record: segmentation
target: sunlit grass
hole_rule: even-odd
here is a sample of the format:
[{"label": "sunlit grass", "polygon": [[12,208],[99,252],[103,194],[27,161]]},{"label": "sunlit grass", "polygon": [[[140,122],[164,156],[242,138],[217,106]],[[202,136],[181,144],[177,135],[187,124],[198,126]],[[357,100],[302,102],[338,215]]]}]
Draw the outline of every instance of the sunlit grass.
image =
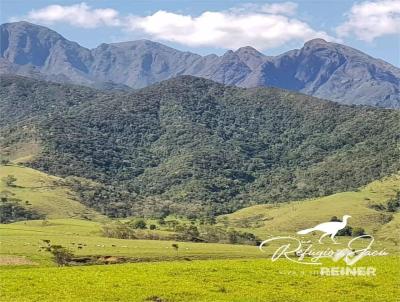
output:
[{"label": "sunlit grass", "polygon": [[5,166],[0,166],[0,179],[8,175],[14,175],[17,179],[14,186],[6,186],[4,182],[0,181],[0,191],[8,191],[12,193],[14,198],[20,199],[23,206],[35,210],[40,213],[45,215],[50,218],[64,218],[73,217],[78,218],[84,215],[99,220],[102,216],[77,201],[72,190],[54,183],[61,178],[51,176],[47,174],[30,168],[13,165],[7,165]]},{"label": "sunlit grass", "polygon": [[137,301],[241,301],[245,302],[260,301],[324,301],[328,302],[365,301],[376,301],[395,302],[399,298],[398,258],[381,257],[362,260],[364,266],[376,266],[376,276],[319,276],[319,268],[295,264],[285,261],[272,262],[266,259],[260,260],[221,260],[145,263],[104,266],[49,268],[6,269],[1,272],[2,301],[128,301],[132,302]]}]

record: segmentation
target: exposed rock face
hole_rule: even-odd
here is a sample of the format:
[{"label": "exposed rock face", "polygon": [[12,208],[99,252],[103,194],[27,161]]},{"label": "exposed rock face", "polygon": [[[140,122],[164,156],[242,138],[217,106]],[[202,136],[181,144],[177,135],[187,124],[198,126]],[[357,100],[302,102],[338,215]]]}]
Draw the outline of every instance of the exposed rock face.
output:
[{"label": "exposed rock face", "polygon": [[288,89],[346,104],[360,104],[391,108],[400,108],[400,69],[378,59],[373,58],[353,48],[319,39],[310,40],[300,49],[293,50],[275,57],[267,57],[250,46],[239,48],[236,52],[228,51],[222,56],[213,55],[203,56],[188,52],[183,52],[152,41],[142,40],[121,43],[103,44],[94,49],[90,50],[66,39],[57,33],[45,27],[23,22],[1,24],[0,72],[22,75],[59,82],[74,83],[104,88],[125,87],[140,88],[179,75],[192,75],[207,78],[221,83],[245,87],[270,86]]}]

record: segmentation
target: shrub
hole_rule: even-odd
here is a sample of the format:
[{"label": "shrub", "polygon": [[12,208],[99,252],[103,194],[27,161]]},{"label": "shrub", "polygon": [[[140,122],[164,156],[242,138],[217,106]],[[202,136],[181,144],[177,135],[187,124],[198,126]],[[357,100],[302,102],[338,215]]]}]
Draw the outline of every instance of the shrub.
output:
[{"label": "shrub", "polygon": [[388,201],[387,206],[387,211],[390,212],[395,212],[400,210],[400,192],[398,192],[395,198],[392,199]]},{"label": "shrub", "polygon": [[174,243],[174,244],[171,245],[174,250],[176,251],[176,252],[178,256],[179,246],[179,245]]},{"label": "shrub", "polygon": [[2,180],[5,184],[6,186],[11,187],[15,187],[15,183],[17,180],[17,178],[13,175],[7,175],[7,176],[2,178]]},{"label": "shrub", "polygon": [[119,222],[113,222],[115,223],[111,223],[103,225],[102,228],[103,236],[112,238],[127,239],[135,239],[136,237],[135,231],[128,225],[127,224],[123,224]]},{"label": "shrub", "polygon": [[370,208],[378,211],[382,211],[386,210],[385,206],[382,204],[370,204],[369,206]]},{"label": "shrub", "polygon": [[135,229],[146,229],[146,222],[142,219],[137,219],[133,221],[130,224],[131,227]]},{"label": "shrub", "polygon": [[2,159],[0,162],[1,165],[7,165],[11,162],[7,159]]},{"label": "shrub", "polygon": [[338,231],[337,236],[351,236],[352,234],[352,227],[350,226],[346,226],[346,227]]},{"label": "shrub", "polygon": [[353,237],[357,237],[360,236],[365,235],[365,230],[363,228],[359,227],[355,227],[355,229],[354,227],[351,234]]},{"label": "shrub", "polygon": [[229,229],[231,230],[228,230],[228,242],[232,244],[255,244],[256,242],[256,237],[254,234],[246,232],[240,232],[233,229]]},{"label": "shrub", "polygon": [[32,209],[26,209],[20,205],[21,200],[14,198],[0,197],[0,223],[8,223],[25,220],[41,219],[45,216],[41,214]]},{"label": "shrub", "polygon": [[51,244],[50,240],[42,240],[44,244],[45,245],[40,248],[42,249],[49,252],[53,255],[53,259],[58,266],[63,266],[68,265],[68,264],[72,259],[73,255],[71,251],[64,247],[60,245],[55,245]]},{"label": "shrub", "polygon": [[53,254],[53,258],[56,263],[60,266],[63,266],[68,264],[71,260],[73,256],[73,254],[66,248],[60,245],[52,245],[51,248],[50,252]]},{"label": "shrub", "polygon": [[200,235],[199,231],[197,227],[193,225],[189,225],[189,226],[184,225],[183,224],[182,229],[179,230],[179,235],[178,233],[177,237],[179,240],[188,241],[198,241],[199,239],[199,235]]}]

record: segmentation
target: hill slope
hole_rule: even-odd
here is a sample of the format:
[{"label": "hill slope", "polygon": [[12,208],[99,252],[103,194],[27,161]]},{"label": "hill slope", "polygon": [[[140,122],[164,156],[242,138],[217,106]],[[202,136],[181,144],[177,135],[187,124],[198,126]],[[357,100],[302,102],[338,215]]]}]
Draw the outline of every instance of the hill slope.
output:
[{"label": "hill slope", "polygon": [[376,235],[381,239],[400,241],[399,233],[400,229],[399,224],[400,213],[387,211],[387,201],[394,198],[400,193],[400,174],[396,174],[380,180],[375,181],[356,191],[350,192],[343,192],[320,198],[300,201],[295,201],[285,204],[274,204],[258,205],[242,209],[234,213],[219,217],[219,221],[236,228],[250,230],[263,237],[267,235],[288,234],[294,235],[298,230],[305,229],[330,220],[332,216],[337,216],[340,220],[343,215],[347,214],[352,216],[349,221],[349,225],[355,227],[362,227],[370,234]]},{"label": "hill slope", "polygon": [[[244,89],[226,86],[207,80],[186,76],[160,83],[133,93],[104,93],[87,88],[48,83],[23,78],[1,77],[0,103],[1,121],[6,121],[1,128],[1,154],[11,156],[16,144],[34,140],[39,146],[31,166],[54,175],[66,176],[73,175],[95,180],[108,186],[102,191],[93,193],[93,188],[79,187],[81,197],[89,200],[87,204],[99,208],[120,206],[122,211],[112,214],[117,216],[141,212],[146,208],[140,201],[156,198],[149,211],[171,211],[171,202],[183,204],[182,213],[199,213],[199,208],[211,207],[213,212],[228,212],[255,202],[284,201],[326,195],[355,188],[399,170],[399,155],[398,142],[400,111],[345,106],[277,89]],[[191,209],[186,206],[190,201]]]},{"label": "hill slope", "polygon": [[91,50],[85,48],[74,42],[69,41],[57,33],[45,27],[25,22],[1,24],[0,72],[27,76],[65,83],[74,83],[109,89],[129,87],[139,88],[180,75],[190,75],[203,77],[225,84],[246,87],[266,86],[284,88],[347,104],[360,104],[391,108],[400,108],[400,70],[384,61],[373,58],[353,48],[319,39],[309,41],[300,49],[293,50],[276,57],[268,57],[251,47],[242,47],[235,51],[228,50],[223,56],[214,55],[202,56],[193,53],[180,51],[152,41],[143,40],[120,43],[102,44]]},{"label": "hill slope", "polygon": [[99,219],[101,216],[93,210],[86,207],[78,201],[76,196],[69,188],[61,186],[58,182],[60,178],[48,175],[42,172],[30,168],[11,165],[0,166],[0,179],[9,175],[15,176],[17,180],[14,186],[6,186],[4,182],[0,182],[0,193],[8,192],[7,195],[20,200],[19,204],[28,209],[33,210],[40,214],[44,215],[48,218],[82,218]]}]

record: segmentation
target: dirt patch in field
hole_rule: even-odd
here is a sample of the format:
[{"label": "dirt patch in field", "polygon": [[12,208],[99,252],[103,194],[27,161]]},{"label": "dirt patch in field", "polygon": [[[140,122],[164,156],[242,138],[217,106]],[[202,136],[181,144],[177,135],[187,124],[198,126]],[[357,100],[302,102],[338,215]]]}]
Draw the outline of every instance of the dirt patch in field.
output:
[{"label": "dirt patch in field", "polygon": [[89,255],[85,256],[77,256],[73,257],[68,261],[67,265],[71,266],[94,265],[111,264],[134,263],[151,262],[170,261],[183,260],[187,261],[198,260],[209,260],[209,257],[167,257],[163,256],[151,258],[141,258],[121,256],[103,255]]},{"label": "dirt patch in field", "polygon": [[115,256],[83,256],[79,257],[75,257],[70,260],[72,261],[69,261],[69,265],[81,265],[100,264],[116,264],[128,262],[132,262],[130,258],[129,257]]},{"label": "dirt patch in field", "polygon": [[9,265],[37,265],[39,264],[23,257],[11,256],[0,256],[0,266]]}]

